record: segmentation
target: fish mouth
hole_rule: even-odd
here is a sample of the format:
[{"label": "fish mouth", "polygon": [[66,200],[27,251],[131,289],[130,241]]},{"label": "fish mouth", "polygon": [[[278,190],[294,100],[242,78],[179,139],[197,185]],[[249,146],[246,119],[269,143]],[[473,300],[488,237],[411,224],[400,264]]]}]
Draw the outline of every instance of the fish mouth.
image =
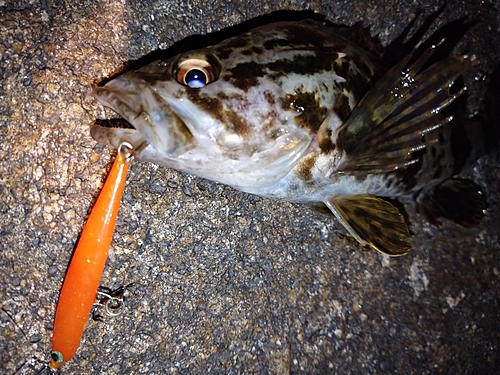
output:
[{"label": "fish mouth", "polygon": [[166,157],[174,158],[184,153],[193,147],[193,136],[183,121],[157,93],[150,85],[147,80],[138,76],[136,72],[130,72],[112,80],[105,85],[94,88],[93,94],[102,105],[111,109],[121,116],[121,119],[97,120],[91,130],[91,135],[99,142],[118,147],[120,143],[125,142],[136,145],[146,141],[158,152]]}]

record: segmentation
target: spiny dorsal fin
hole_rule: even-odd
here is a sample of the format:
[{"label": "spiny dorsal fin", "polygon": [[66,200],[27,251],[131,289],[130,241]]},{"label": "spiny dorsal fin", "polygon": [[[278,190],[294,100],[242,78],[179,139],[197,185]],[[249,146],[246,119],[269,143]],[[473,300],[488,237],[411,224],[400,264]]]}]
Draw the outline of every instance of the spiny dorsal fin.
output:
[{"label": "spiny dorsal fin", "polygon": [[341,196],[333,197],[325,203],[330,209],[336,217],[359,242],[364,245],[369,245],[384,254],[391,256],[400,256],[405,254],[413,248],[409,240],[410,234],[404,218],[397,208],[389,202],[381,198],[370,195],[355,195],[353,196]]},{"label": "spiny dorsal fin", "polygon": [[445,118],[439,114],[443,108],[447,106],[462,93],[464,89],[452,95],[449,90],[454,81],[467,69],[476,63],[475,57],[455,56],[439,61],[421,72],[422,68],[436,50],[435,46],[425,52],[411,64],[413,54],[409,55],[400,63],[391,69],[370,89],[362,100],[357,104],[348,120],[338,130],[338,147],[346,152],[336,171],[348,173],[384,173],[405,167],[418,161],[412,155],[414,151],[424,148],[428,143],[436,140],[423,135],[451,121],[451,117]]}]

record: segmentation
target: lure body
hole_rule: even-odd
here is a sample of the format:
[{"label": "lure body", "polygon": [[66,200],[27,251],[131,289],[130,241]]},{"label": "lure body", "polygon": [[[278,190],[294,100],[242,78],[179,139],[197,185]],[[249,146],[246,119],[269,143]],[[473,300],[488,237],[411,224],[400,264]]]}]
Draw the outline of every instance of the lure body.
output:
[{"label": "lure body", "polygon": [[56,311],[54,326],[50,367],[55,369],[71,359],[74,355],[78,347],[91,310],[96,298],[97,291],[106,261],[113,234],[125,181],[131,158],[124,147],[120,147],[112,168],[86,223],[72,258],[63,283]]}]

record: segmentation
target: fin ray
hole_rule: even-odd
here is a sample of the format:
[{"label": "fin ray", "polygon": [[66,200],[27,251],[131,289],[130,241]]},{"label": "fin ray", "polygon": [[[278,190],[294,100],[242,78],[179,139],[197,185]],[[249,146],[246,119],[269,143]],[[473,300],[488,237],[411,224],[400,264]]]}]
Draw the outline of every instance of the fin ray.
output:
[{"label": "fin ray", "polygon": [[355,195],[353,196],[341,196],[333,197],[328,201],[324,202],[336,217],[357,240],[364,245],[369,245],[384,254],[391,256],[398,256],[406,254],[412,247],[409,240],[410,234],[406,223],[404,217],[394,205],[384,199],[370,195]]},{"label": "fin ray", "polygon": [[405,167],[418,161],[411,153],[416,150],[426,147],[433,140],[423,135],[442,126],[451,120],[440,115],[441,110],[455,100],[464,90],[451,94],[450,87],[463,72],[476,63],[474,57],[464,56],[453,56],[437,62],[422,71],[422,67],[435,52],[436,46],[424,52],[412,64],[413,53],[406,57],[401,63],[390,69],[386,75],[372,87],[354,109],[349,118],[338,130],[338,145],[345,153],[337,168],[337,172],[350,173],[383,173]]}]

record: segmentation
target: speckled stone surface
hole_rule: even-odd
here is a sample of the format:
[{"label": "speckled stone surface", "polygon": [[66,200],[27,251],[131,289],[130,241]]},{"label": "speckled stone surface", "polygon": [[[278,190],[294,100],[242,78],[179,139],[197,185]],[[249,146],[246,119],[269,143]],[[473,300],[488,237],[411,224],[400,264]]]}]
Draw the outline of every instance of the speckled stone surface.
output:
[{"label": "speckled stone surface", "polygon": [[[465,230],[449,222],[437,229],[412,213],[414,251],[402,258],[390,259],[372,251],[365,251],[333,220],[299,206],[254,197],[214,183],[153,165],[136,163],[131,168],[102,285],[114,287],[133,282],[124,315],[88,325],[77,356],[61,370],[68,374],[326,374],[495,374],[500,370],[500,242],[500,170],[497,153],[481,160],[471,173],[490,201],[489,215],[480,227]],[[419,11],[424,17],[438,10],[445,2],[428,0],[342,1],[147,1],[0,1],[0,274],[0,374],[35,374],[49,357],[53,316],[63,276],[82,225],[106,175],[114,151],[92,141],[88,128],[94,119],[106,115],[91,95],[91,85],[119,70],[128,61],[158,49],[164,49],[190,35],[210,33],[277,10],[311,10],[340,25],[351,25],[362,20],[386,44],[398,36]],[[470,1],[450,0],[433,28],[464,17],[477,22],[457,48],[477,55],[481,62],[467,76],[473,112],[486,85],[482,78],[500,61],[500,3],[494,0]]]}]

